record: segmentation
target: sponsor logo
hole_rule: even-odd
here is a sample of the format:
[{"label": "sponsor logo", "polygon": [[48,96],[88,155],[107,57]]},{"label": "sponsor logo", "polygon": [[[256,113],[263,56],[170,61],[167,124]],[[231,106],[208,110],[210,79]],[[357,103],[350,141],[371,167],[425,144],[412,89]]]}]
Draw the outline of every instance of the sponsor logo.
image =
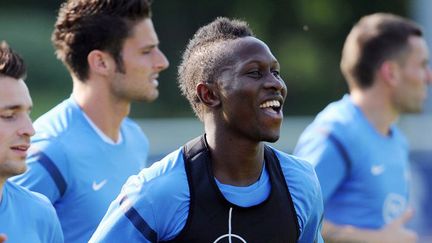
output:
[{"label": "sponsor logo", "polygon": [[98,191],[107,183],[107,179],[106,179],[102,180],[102,181],[98,183],[95,181],[93,181],[92,188],[94,191]]},{"label": "sponsor logo", "polygon": [[371,171],[372,175],[377,176],[381,174],[385,171],[385,166],[383,165],[374,165],[371,167]]},{"label": "sponsor logo", "polygon": [[389,193],[386,198],[384,202],[383,209],[383,217],[384,221],[386,224],[401,216],[404,211],[406,210],[407,204],[407,200],[402,195],[394,193]]}]

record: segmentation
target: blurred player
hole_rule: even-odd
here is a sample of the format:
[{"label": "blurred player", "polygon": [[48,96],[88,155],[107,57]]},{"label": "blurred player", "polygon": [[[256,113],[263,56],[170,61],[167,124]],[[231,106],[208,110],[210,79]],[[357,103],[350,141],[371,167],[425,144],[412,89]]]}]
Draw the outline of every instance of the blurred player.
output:
[{"label": "blurred player", "polygon": [[431,70],[428,65],[429,57],[428,49],[419,27],[411,21],[391,14],[379,13],[363,17],[352,29],[345,42],[342,55],[341,68],[351,91],[340,100],[329,105],[321,112],[302,134],[295,150],[295,154],[313,163],[322,187],[325,212],[323,235],[326,242],[357,242],[404,243],[415,242],[417,238],[415,232],[406,229],[404,225],[412,216],[412,211],[408,205],[408,143],[394,123],[402,113],[413,113],[421,111],[426,95],[426,89],[432,78]]}]

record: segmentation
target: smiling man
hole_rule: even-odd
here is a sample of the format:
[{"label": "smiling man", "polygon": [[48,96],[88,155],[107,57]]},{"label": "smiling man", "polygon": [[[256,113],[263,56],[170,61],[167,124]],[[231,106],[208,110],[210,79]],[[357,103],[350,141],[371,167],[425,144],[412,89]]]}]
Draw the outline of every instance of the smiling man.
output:
[{"label": "smiling man", "polygon": [[246,23],[225,18],[219,18],[200,29],[189,42],[179,69],[180,88],[191,104],[198,117],[203,121],[205,134],[189,142],[139,174],[129,179],[118,198],[114,201],[90,242],[117,242],[127,239],[136,242],[262,242],[282,243],[297,242],[307,243],[322,242],[320,227],[323,207],[319,185],[312,167],[304,162],[272,148],[264,142],[277,142],[283,117],[282,108],[287,91],[286,86],[279,74],[279,63],[265,43],[254,37]]},{"label": "smiling man", "polygon": [[58,58],[63,62],[70,72],[73,82],[73,89],[71,97],[40,117],[35,123],[36,134],[32,142],[32,152],[27,161],[29,169],[25,174],[13,179],[18,183],[32,190],[45,194],[56,208],[67,242],[87,242],[99,223],[111,202],[119,192],[128,177],[139,172],[146,164],[148,152],[148,140],[136,123],[127,118],[132,101],[143,101],[150,102],[158,98],[158,74],[168,67],[168,61],[158,47],[159,41],[151,20],[150,3],[146,0],[71,0],[64,3],[60,9],[52,37]]},{"label": "smiling man", "polygon": [[23,60],[15,53],[11,50],[5,42],[0,43],[0,242],[12,242],[59,243],[63,242],[63,237],[60,225],[54,209],[45,196],[32,192],[6,180],[11,177],[26,172],[26,165],[25,161],[30,144],[30,137],[35,134],[29,114],[32,106],[32,101],[26,85],[23,80],[26,70]]}]

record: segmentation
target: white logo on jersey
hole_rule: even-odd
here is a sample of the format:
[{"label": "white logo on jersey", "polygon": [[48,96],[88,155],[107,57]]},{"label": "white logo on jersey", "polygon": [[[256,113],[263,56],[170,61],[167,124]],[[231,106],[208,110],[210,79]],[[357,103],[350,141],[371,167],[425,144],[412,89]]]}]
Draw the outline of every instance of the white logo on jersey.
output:
[{"label": "white logo on jersey", "polygon": [[107,179],[104,179],[104,180],[98,183],[95,182],[97,181],[93,181],[92,188],[94,191],[98,191],[99,190],[107,183]]},{"label": "white logo on jersey", "polygon": [[385,169],[385,166],[383,165],[374,165],[371,167],[371,171],[372,175],[377,176],[383,173]]},{"label": "white logo on jersey", "polygon": [[384,202],[383,209],[383,217],[385,224],[389,223],[400,216],[406,210],[406,206],[407,202],[405,198],[402,195],[394,193],[389,193],[386,198]]},{"label": "white logo on jersey", "polygon": [[240,240],[243,243],[248,243],[243,238],[235,234],[232,234],[231,231],[231,224],[232,212],[232,208],[230,208],[229,212],[228,229],[228,234],[225,234],[217,238],[213,243],[216,243],[221,241],[223,239],[228,237],[229,243],[232,243],[232,238],[236,238]]}]

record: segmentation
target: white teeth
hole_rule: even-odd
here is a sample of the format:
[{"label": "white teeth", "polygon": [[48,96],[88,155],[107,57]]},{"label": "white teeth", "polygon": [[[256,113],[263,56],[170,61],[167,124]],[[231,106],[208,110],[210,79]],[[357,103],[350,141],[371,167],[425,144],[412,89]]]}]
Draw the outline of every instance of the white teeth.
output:
[{"label": "white teeth", "polygon": [[279,101],[275,100],[270,100],[272,101],[267,101],[261,104],[260,107],[261,108],[265,108],[272,107],[279,108],[281,105]]}]

